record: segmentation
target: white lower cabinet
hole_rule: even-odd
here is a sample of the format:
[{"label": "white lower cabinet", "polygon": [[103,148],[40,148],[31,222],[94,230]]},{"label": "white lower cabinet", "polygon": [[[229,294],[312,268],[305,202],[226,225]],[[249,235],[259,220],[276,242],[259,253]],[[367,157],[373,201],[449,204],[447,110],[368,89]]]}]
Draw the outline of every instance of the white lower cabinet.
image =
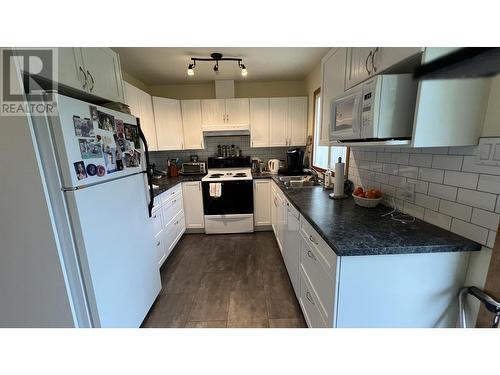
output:
[{"label": "white lower cabinet", "polygon": [[379,327],[383,328],[400,327],[404,328],[421,327],[454,327],[457,320],[457,296],[459,288],[464,285],[469,253],[465,252],[354,256],[338,256],[313,227],[290,203],[274,180],[271,184],[272,205],[272,224],[289,276],[308,326],[312,328],[334,327],[347,328]]},{"label": "white lower cabinet", "polygon": [[254,187],[254,226],[258,227],[261,226],[267,226],[271,225],[271,180],[269,179],[257,179],[253,181]]},{"label": "white lower cabinet", "polygon": [[182,190],[179,184],[155,197],[152,214],[152,218],[155,236],[155,242],[157,250],[159,268],[163,264],[185,231]]},{"label": "white lower cabinet", "polygon": [[203,204],[201,181],[191,181],[187,182],[182,182],[182,191],[184,202],[184,207],[185,225],[187,229],[201,229],[205,227],[204,219]]}]

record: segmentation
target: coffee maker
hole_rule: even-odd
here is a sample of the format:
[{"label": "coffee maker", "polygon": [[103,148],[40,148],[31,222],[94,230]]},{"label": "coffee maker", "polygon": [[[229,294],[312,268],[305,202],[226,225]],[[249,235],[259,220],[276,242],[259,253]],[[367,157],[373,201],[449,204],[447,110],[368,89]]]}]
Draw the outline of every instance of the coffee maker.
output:
[{"label": "coffee maker", "polygon": [[286,153],[287,159],[287,174],[292,175],[299,175],[303,173],[303,166],[304,150],[300,148],[288,149]]}]

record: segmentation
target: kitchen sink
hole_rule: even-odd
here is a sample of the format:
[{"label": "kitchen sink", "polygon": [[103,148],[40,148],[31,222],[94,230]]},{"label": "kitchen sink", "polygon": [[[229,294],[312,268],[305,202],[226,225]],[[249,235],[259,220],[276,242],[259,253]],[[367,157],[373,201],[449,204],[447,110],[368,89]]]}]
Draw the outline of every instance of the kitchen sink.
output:
[{"label": "kitchen sink", "polygon": [[284,184],[286,188],[293,188],[312,187],[319,186],[323,185],[319,182],[313,181],[310,180],[310,176],[287,176],[285,177],[279,177],[279,180]]}]

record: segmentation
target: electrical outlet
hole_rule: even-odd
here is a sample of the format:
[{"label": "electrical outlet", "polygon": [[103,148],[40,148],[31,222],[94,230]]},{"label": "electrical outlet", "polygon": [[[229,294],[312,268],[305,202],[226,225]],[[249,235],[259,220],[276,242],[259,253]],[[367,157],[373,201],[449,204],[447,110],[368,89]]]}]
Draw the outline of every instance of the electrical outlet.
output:
[{"label": "electrical outlet", "polygon": [[400,198],[413,203],[415,202],[415,188],[416,184],[414,183],[409,182],[405,182],[401,184],[400,191]]}]

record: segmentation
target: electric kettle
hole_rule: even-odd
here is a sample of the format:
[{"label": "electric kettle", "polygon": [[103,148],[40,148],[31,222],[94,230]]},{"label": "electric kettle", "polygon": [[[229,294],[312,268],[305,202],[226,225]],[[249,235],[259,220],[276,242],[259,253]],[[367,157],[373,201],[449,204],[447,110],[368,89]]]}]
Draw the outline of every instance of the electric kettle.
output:
[{"label": "electric kettle", "polygon": [[267,166],[270,173],[273,174],[278,174],[278,173],[280,166],[280,160],[278,159],[270,159]]}]

